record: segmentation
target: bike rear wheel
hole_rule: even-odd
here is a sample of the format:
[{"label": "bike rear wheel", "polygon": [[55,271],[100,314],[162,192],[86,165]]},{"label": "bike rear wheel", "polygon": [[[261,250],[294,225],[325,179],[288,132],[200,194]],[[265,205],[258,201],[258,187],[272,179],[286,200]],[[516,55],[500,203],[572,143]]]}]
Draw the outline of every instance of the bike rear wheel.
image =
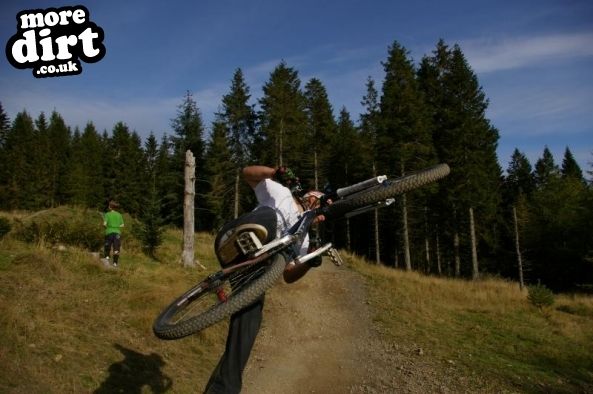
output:
[{"label": "bike rear wheel", "polygon": [[334,219],[342,216],[350,211],[383,201],[387,199],[410,191],[445,177],[449,174],[450,170],[448,164],[441,164],[419,171],[391,181],[386,181],[382,184],[345,199],[339,200],[324,208],[323,214],[329,219]]},{"label": "bike rear wheel", "polygon": [[269,288],[278,280],[286,265],[284,257],[280,254],[276,254],[266,261],[229,275],[224,275],[220,272],[209,277],[196,285],[174,301],[164,309],[154,322],[153,331],[157,337],[168,340],[179,339],[198,332],[220,321],[256,301]]}]

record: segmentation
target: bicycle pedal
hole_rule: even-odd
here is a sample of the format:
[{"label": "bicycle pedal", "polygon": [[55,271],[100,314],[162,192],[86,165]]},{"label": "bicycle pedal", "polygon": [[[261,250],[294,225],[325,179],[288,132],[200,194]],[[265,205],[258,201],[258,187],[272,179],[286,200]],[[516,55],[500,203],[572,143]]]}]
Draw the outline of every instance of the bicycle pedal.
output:
[{"label": "bicycle pedal", "polygon": [[243,254],[247,255],[256,251],[262,248],[263,246],[260,240],[254,232],[247,231],[240,234],[239,235],[236,240],[238,246]]},{"label": "bicycle pedal", "polygon": [[332,262],[333,263],[337,266],[339,266],[343,265],[343,261],[339,253],[336,248],[335,250],[333,247],[328,250],[327,254],[330,258]]}]

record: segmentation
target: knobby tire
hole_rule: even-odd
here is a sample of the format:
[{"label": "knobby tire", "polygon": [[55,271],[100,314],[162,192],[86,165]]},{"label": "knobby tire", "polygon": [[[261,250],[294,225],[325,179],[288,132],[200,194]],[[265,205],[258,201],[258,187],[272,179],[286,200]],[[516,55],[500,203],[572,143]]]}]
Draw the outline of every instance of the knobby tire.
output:
[{"label": "knobby tire", "polygon": [[324,208],[323,213],[328,219],[333,219],[338,218],[349,212],[362,207],[368,206],[405,193],[440,179],[448,175],[450,171],[448,164],[440,164],[435,166],[413,173],[391,181],[387,181],[383,184],[345,199],[336,201],[332,204]]},{"label": "knobby tire", "polygon": [[[250,305],[263,295],[266,290],[273,286],[285,269],[285,258],[280,254],[275,254],[267,265],[264,272],[260,276],[246,284],[240,291],[230,294],[225,302],[212,303],[213,305],[196,316],[177,322],[172,322],[173,317],[191,306],[192,301],[180,304],[183,300],[202,286],[208,279],[199,283],[169,305],[157,318],[153,326],[153,330],[156,336],[162,339],[169,340],[179,339],[196,333],[228,317],[234,313]],[[200,298],[201,294],[193,300],[195,301]]]}]

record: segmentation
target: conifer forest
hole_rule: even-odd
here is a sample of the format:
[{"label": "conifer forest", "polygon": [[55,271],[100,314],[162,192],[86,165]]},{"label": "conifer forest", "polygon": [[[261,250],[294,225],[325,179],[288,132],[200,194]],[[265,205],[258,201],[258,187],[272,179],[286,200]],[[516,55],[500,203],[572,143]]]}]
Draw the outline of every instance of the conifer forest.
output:
[{"label": "conifer forest", "polygon": [[[235,71],[212,124],[205,124],[197,101],[189,91],[179,99],[178,111],[167,132],[158,136],[148,130],[130,130],[123,119],[110,130],[97,130],[90,119],[84,129],[71,128],[58,112],[31,114],[25,109],[10,119],[0,104],[0,210],[40,210],[67,204],[104,210],[109,199],[117,199],[123,211],[154,227],[183,225],[183,178],[185,151],[190,149],[196,158],[195,230],[215,232],[223,223],[255,207],[253,192],[240,178],[240,170],[247,165],[289,166],[300,178],[305,189],[334,189],[383,174],[393,178],[440,163],[448,163],[452,173],[441,182],[401,196],[391,206],[350,218],[323,223],[323,233],[328,240],[380,264],[435,275],[473,279],[490,275],[528,284],[540,283],[560,291],[593,292],[593,167],[580,168],[568,146],[563,157],[555,157],[544,146],[539,159],[532,164],[518,146],[511,157],[496,157],[500,131],[486,118],[488,99],[459,45],[449,45],[442,41],[415,65],[405,47],[393,41],[383,63],[384,79],[360,81],[367,91],[360,99],[364,109],[358,119],[354,119],[346,108],[333,108],[322,80],[301,81],[298,70],[282,61],[273,69],[263,87],[249,87],[240,68]],[[261,89],[261,98],[252,100],[252,89]]]}]

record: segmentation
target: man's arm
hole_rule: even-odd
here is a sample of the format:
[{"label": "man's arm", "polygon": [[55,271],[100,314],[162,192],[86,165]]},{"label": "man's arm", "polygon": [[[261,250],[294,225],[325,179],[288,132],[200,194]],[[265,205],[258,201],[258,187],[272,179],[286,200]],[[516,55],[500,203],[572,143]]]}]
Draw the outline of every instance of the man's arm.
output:
[{"label": "man's arm", "polygon": [[275,175],[276,169],[264,166],[248,166],[243,169],[243,176],[245,180],[250,186],[250,187],[255,188],[262,180],[266,179],[270,179]]}]

